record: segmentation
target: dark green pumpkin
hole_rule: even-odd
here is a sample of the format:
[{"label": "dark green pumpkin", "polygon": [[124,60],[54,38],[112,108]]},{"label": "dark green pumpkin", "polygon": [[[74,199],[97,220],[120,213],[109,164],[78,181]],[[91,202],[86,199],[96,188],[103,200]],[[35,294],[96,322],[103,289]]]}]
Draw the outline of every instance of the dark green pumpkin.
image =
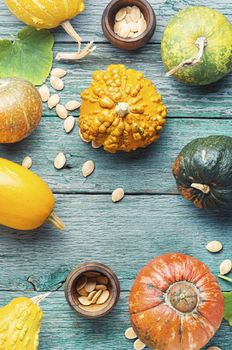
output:
[{"label": "dark green pumpkin", "polygon": [[180,194],[185,198],[192,201],[198,208],[232,208],[232,138],[228,136],[210,136],[208,137],[195,139],[184,147],[176,159],[173,165],[173,172]]}]

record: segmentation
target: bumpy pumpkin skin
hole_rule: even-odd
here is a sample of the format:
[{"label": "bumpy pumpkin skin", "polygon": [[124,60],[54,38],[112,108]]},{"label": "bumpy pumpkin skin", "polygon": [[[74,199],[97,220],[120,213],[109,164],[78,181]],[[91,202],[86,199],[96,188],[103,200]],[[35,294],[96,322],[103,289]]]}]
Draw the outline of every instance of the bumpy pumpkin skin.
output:
[{"label": "bumpy pumpkin skin", "polygon": [[219,284],[206,265],[194,258],[180,253],[169,253],[156,258],[148,263],[139,273],[132,288],[129,301],[129,305],[132,325],[137,335],[147,346],[153,350],[198,350],[208,343],[208,341],[212,338],[222,322],[224,309],[224,299]]},{"label": "bumpy pumpkin skin", "polygon": [[163,35],[161,49],[163,62],[167,71],[177,66],[183,61],[193,57],[197,54],[199,50],[195,44],[198,37],[205,37],[208,43],[203,55],[201,62],[191,67],[185,67],[179,70],[173,77],[187,84],[194,85],[206,85],[219,80],[232,71],[232,25],[226,17],[217,11],[206,7],[194,6],[181,11],[170,21],[165,30]]},{"label": "bumpy pumpkin skin", "polygon": [[5,0],[6,4],[12,13],[19,19],[23,22],[29,25],[38,29],[47,29],[56,28],[65,21],[73,18],[83,11],[85,7],[84,0],[53,0],[55,1],[41,0],[34,1],[32,0]]},{"label": "bumpy pumpkin skin", "polygon": [[32,230],[41,226],[48,218],[53,210],[55,203],[54,197],[49,187],[39,176],[27,169],[6,159],[0,158],[0,224],[19,230]]},{"label": "bumpy pumpkin skin", "polygon": [[146,79],[142,73],[131,69],[127,70],[124,65],[110,65],[106,71],[96,71],[93,75],[93,79],[90,87],[82,92],[81,96],[83,101],[80,112],[80,116],[78,121],[81,134],[86,141],[94,141],[103,146],[106,151],[113,153],[120,151],[124,151],[129,152],[138,148],[145,147],[158,139],[165,123],[165,118],[167,114],[167,108],[162,104],[162,100],[151,81]]},{"label": "bumpy pumpkin skin", "polygon": [[13,143],[18,142],[27,137],[36,129],[41,119],[42,113],[42,103],[41,98],[36,88],[31,83],[20,78],[4,78],[0,80],[0,143]]},{"label": "bumpy pumpkin skin", "polygon": [[[218,136],[211,136],[204,138],[199,138],[192,141],[184,147],[176,159],[173,165],[173,173],[176,180],[177,186],[180,193],[184,198],[193,202],[197,208],[207,208],[211,209],[222,208],[232,208],[232,138],[228,136]],[[194,184],[199,184],[203,186],[202,189],[197,185]]]},{"label": "bumpy pumpkin skin", "polygon": [[39,345],[39,335],[41,322],[43,314],[39,306],[34,303],[31,299],[23,297],[12,300],[9,304],[4,307],[0,309],[0,350],[37,350]]}]

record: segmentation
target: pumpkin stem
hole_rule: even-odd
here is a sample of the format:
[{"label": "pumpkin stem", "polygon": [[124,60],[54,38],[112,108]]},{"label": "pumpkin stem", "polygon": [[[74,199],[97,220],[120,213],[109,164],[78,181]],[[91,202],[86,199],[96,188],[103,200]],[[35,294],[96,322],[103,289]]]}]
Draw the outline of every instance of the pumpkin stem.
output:
[{"label": "pumpkin stem", "polygon": [[74,29],[70,22],[68,21],[66,21],[61,24],[65,31],[72,37],[74,41],[78,43],[78,51],[74,53],[64,52],[59,52],[56,57],[56,60],[78,60],[83,58],[87,56],[95,50],[96,48],[97,47],[93,46],[93,41],[86,45],[84,49],[82,51],[81,48],[81,43],[82,39]]},{"label": "pumpkin stem", "polygon": [[232,283],[232,279],[223,275],[218,275],[218,277],[228,282]]},{"label": "pumpkin stem", "polygon": [[128,103],[120,102],[119,104],[118,102],[115,108],[117,114],[121,117],[123,117],[127,115],[130,111]]},{"label": "pumpkin stem", "polygon": [[31,299],[35,304],[39,305],[41,301],[42,301],[48,296],[52,293],[51,292],[47,292],[47,293],[31,298]]},{"label": "pumpkin stem", "polygon": [[61,219],[54,213],[56,212],[52,212],[48,218],[47,221],[53,224],[57,229],[62,230],[63,230],[65,226]]},{"label": "pumpkin stem", "polygon": [[205,194],[208,194],[210,191],[210,187],[208,185],[204,184],[197,183],[193,183],[192,182],[191,187],[199,190]]},{"label": "pumpkin stem", "polygon": [[195,44],[199,50],[195,57],[187,59],[183,61],[177,66],[173,68],[168,72],[166,74],[168,77],[173,75],[181,69],[185,67],[191,67],[201,62],[202,57],[204,53],[205,48],[208,44],[206,37],[202,36],[203,37],[198,37],[196,41],[195,40]]}]

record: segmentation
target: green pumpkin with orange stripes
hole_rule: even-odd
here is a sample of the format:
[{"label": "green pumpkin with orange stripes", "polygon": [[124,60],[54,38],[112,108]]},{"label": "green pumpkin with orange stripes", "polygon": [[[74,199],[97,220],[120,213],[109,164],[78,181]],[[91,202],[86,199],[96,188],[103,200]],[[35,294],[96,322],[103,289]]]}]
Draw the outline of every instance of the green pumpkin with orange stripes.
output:
[{"label": "green pumpkin with orange stripes", "polygon": [[169,23],[164,31],[161,46],[162,59],[169,76],[173,76],[178,80],[190,85],[206,85],[218,81],[232,71],[232,25],[228,19],[221,13],[208,7],[200,6],[193,6],[180,11]]}]

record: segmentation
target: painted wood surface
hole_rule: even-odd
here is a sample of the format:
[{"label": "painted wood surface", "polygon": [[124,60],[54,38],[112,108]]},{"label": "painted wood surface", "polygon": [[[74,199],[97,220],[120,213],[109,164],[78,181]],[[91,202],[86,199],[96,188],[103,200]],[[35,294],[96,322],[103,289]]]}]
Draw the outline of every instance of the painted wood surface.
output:
[{"label": "painted wood surface", "polygon": [[[133,349],[133,344],[124,338],[124,331],[129,326],[128,297],[131,286],[140,268],[156,255],[172,251],[179,251],[195,256],[207,264],[216,276],[221,261],[231,257],[232,245],[231,231],[232,221],[230,213],[221,213],[197,210],[178,195],[171,171],[173,161],[183,146],[195,137],[216,134],[231,135],[232,89],[232,75],[209,87],[199,88],[188,87],[165,77],[160,55],[160,43],[162,32],[169,19],[179,10],[190,5],[208,5],[219,10],[232,20],[232,4],[230,0],[211,1],[189,0],[166,0],[151,1],[158,18],[157,30],[151,42],[143,49],[135,53],[119,51],[108,44],[102,34],[100,25],[102,12],[108,1],[87,1],[85,13],[74,20],[74,24],[85,41],[95,39],[97,46],[96,52],[85,60],[74,64],[54,64],[67,69],[66,86],[62,94],[62,103],[79,96],[82,89],[88,86],[93,71],[100,68],[104,69],[109,63],[124,63],[129,67],[142,70],[155,83],[169,110],[167,124],[160,140],[147,149],[128,154],[109,155],[102,150],[95,150],[79,139],[77,125],[69,136],[64,133],[63,122],[44,106],[44,116],[39,128],[31,137],[17,145],[0,146],[0,155],[20,163],[26,154],[33,158],[33,170],[46,180],[55,193],[57,202],[56,211],[66,224],[65,232],[61,233],[47,225],[31,233],[18,232],[2,227],[0,231],[0,304],[3,305],[16,296],[23,295],[33,296],[44,291],[54,291],[42,305],[44,311],[39,350],[101,350],[105,349],[128,350]],[[92,321],[80,318],[68,306],[63,293],[63,284],[70,270],[82,262],[93,260],[106,263],[117,273],[121,283],[122,295],[119,303],[112,314],[103,319]],[[0,0],[0,34],[4,39],[24,26],[8,12],[2,0]],[[225,322],[210,344],[219,346],[223,350],[232,349],[231,329]],[[61,50],[74,51],[74,45],[62,30],[54,30],[56,40],[55,53]],[[97,166],[94,174],[86,180],[81,176],[82,163],[92,158]],[[206,251],[205,244],[217,238],[223,242],[224,250],[214,256]],[[53,168],[54,157],[62,150],[67,156],[67,167],[59,172]],[[117,186],[124,186],[126,193],[124,200],[116,205],[111,202],[111,193]],[[220,280],[223,290],[230,291],[232,286]]]}]

